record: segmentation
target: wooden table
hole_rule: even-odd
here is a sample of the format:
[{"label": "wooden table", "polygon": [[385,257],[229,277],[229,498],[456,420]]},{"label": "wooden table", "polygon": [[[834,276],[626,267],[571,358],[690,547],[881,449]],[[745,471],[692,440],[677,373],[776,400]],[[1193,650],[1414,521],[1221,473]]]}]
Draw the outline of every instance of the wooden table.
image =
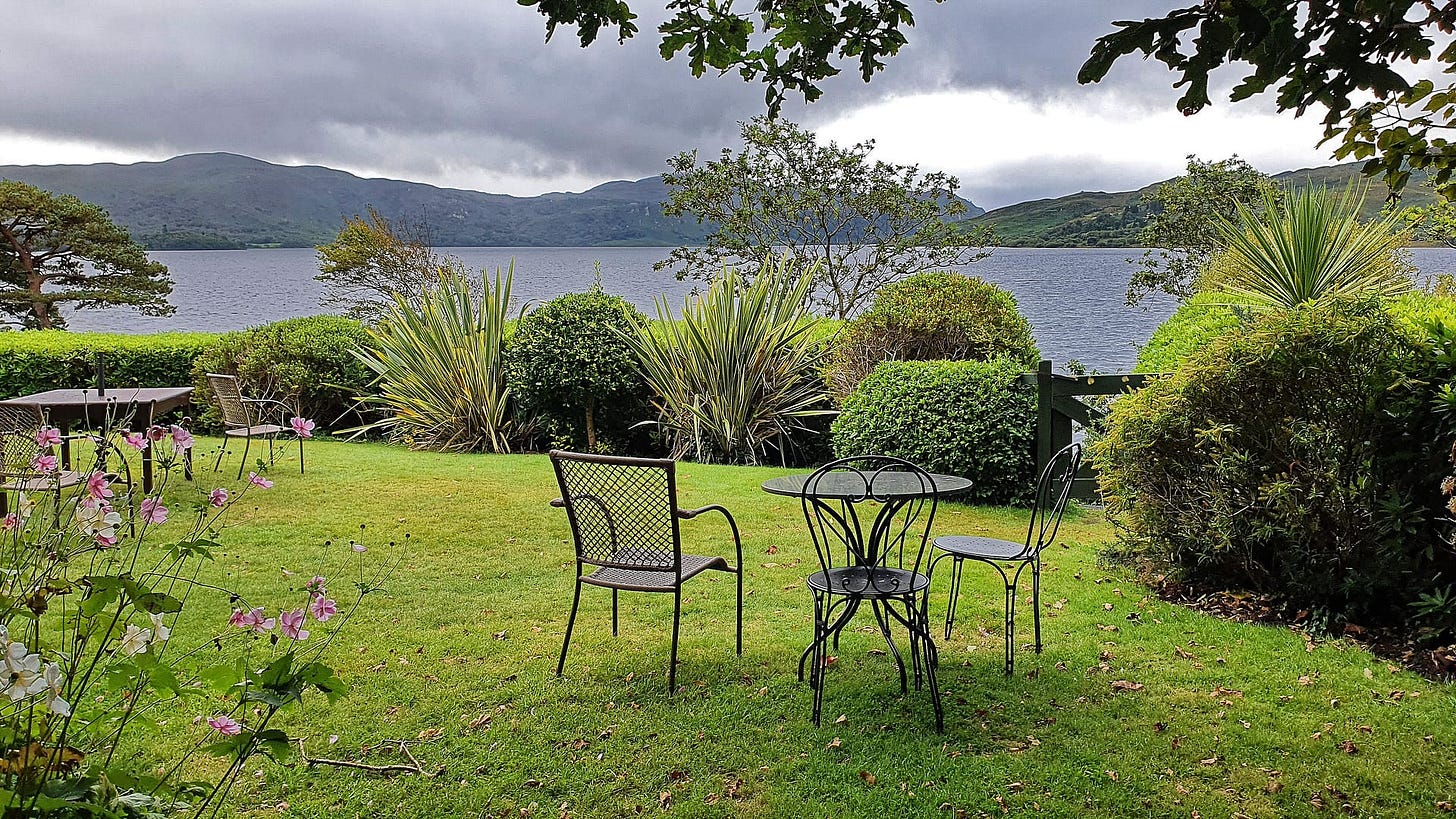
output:
[{"label": "wooden table", "polygon": [[[85,427],[104,426],[110,419],[130,413],[132,430],[146,430],[165,414],[189,405],[193,387],[147,387],[143,388],[108,388],[102,394],[94,389],[56,389],[0,401],[0,404],[36,407],[51,426],[65,430],[71,429],[79,425]],[[153,449],[149,446],[142,450],[144,493],[151,493],[153,486]],[[184,455],[184,474],[187,479],[192,479],[191,454],[189,449]],[[69,443],[62,441],[62,460],[69,462]]]}]

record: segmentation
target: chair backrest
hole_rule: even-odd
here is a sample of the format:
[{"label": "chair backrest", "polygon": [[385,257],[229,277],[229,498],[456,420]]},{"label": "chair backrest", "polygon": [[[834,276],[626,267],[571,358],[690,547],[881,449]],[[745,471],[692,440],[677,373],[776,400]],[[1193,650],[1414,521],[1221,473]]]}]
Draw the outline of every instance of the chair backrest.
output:
[{"label": "chair backrest", "polygon": [[[934,482],[927,472],[909,461],[887,456],[854,456],[833,461],[817,469],[805,482],[801,498],[803,510],[821,566],[826,573],[836,568],[865,567],[864,587],[891,593],[900,576],[882,569],[893,568],[918,572],[924,559],[931,524],[937,504]],[[861,504],[876,503],[873,515]]]},{"label": "chair backrest", "polygon": [[1039,477],[1032,517],[1029,525],[1024,556],[1029,557],[1045,548],[1055,539],[1075,479],[1081,464],[1082,445],[1074,442],[1056,453],[1047,464]]},{"label": "chair backrest", "polygon": [[224,422],[228,427],[253,427],[252,416],[243,400],[236,376],[213,373],[207,373],[206,377],[219,403]]},{"label": "chair backrest", "polygon": [[584,564],[638,570],[681,572],[681,552],[676,498],[675,461],[664,459],[647,459],[585,454],[552,450],[550,454],[573,535],[577,560]]},{"label": "chair backrest", "polygon": [[0,474],[7,476],[27,475],[34,472],[30,465],[35,457],[41,454],[42,448],[37,440],[37,434],[43,424],[43,418],[38,407],[29,405],[5,404],[0,406]]}]

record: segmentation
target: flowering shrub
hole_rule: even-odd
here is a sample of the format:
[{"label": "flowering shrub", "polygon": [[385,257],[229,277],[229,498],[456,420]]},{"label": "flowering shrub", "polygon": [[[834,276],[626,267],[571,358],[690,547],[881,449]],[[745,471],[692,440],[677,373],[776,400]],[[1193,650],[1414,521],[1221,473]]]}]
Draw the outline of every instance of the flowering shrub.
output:
[{"label": "flowering shrub", "polygon": [[[324,576],[315,576],[282,605],[264,606],[197,579],[200,566],[212,557],[227,509],[253,491],[265,491],[273,482],[254,473],[241,488],[168,487],[194,440],[180,425],[125,433],[126,419],[111,419],[110,428],[91,437],[87,470],[66,472],[54,453],[62,438],[44,426],[34,434],[38,452],[10,484],[24,487],[0,527],[0,761],[0,816],[156,816],[191,807],[199,811],[222,801],[245,762],[257,752],[279,759],[289,751],[288,737],[272,725],[275,714],[315,690],[332,700],[345,693],[345,685],[322,660],[336,633],[374,583],[361,573],[345,604],[334,597]],[[198,709],[190,748],[160,771],[128,771],[116,751],[156,709]],[[204,634],[187,634],[176,618],[186,607],[208,595],[221,595],[231,603],[231,616]],[[130,480],[127,456],[150,448],[159,475],[153,493],[145,494]],[[197,753],[221,756],[228,764],[211,784],[182,780]],[[358,547],[342,556],[358,561]]]}]

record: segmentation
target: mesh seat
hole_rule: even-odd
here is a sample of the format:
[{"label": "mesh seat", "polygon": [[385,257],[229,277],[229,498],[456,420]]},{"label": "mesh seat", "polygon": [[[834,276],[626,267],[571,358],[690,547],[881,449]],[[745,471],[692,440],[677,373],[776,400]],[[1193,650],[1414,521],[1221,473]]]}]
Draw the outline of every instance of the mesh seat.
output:
[{"label": "mesh seat", "polygon": [[86,481],[86,475],[80,472],[63,468],[47,474],[38,473],[32,465],[36,457],[48,453],[49,447],[42,447],[37,439],[44,422],[39,409],[28,405],[0,405],[0,517],[9,510],[8,492],[35,493],[54,493],[57,505],[56,512],[59,520],[61,495],[64,489],[80,485]]},{"label": "mesh seat", "polygon": [[[964,560],[975,560],[991,566],[1001,575],[1005,585],[1006,605],[1004,623],[1005,645],[1005,674],[1010,675],[1014,668],[1014,625],[1017,585],[1023,570],[1031,567],[1035,648],[1038,655],[1042,650],[1039,595],[1042,551],[1055,539],[1081,460],[1081,444],[1073,443],[1059,451],[1047,464],[1038,479],[1035,503],[1024,543],[974,536],[943,536],[933,541],[937,553],[930,565],[930,575],[941,560],[949,558],[953,561],[950,594],[945,623],[945,637],[949,640],[960,589],[962,567]],[[1009,575],[1004,565],[1015,565],[1014,572]]]},{"label": "mesh seat", "polygon": [[[742,547],[736,522],[723,506],[713,505],[691,510],[679,509],[676,496],[675,461],[630,458],[552,451],[550,456],[562,496],[551,504],[565,509],[572,532],[576,559],[576,579],[573,599],[556,675],[562,675],[584,584],[612,589],[612,634],[618,634],[618,591],[671,593],[675,601],[668,681],[669,694],[675,689],[675,669],[681,614],[682,583],[708,570],[731,572],[737,576],[736,621],[736,651],[742,652]],[[679,521],[692,519],[709,510],[723,514],[727,521],[735,544],[736,566],[722,557],[682,554]]]},{"label": "mesh seat", "polygon": [[[244,438],[244,449],[239,465],[238,476],[240,480],[247,465],[251,442],[255,438],[267,439],[269,448],[269,464],[273,464],[275,439],[280,434],[295,434],[289,419],[298,417],[297,410],[279,401],[245,397],[241,392],[238,380],[235,376],[208,372],[206,377],[218,403],[223,420],[225,437]],[[304,436],[298,435],[300,474],[304,471]],[[227,447],[221,447],[213,471],[218,470]]]},{"label": "mesh seat", "polygon": [[873,571],[859,567],[846,567],[817,572],[806,579],[806,584],[811,590],[827,594],[844,595],[855,595],[865,598],[895,597],[922,592],[929,586],[929,580],[924,574],[898,569],[877,568]]}]

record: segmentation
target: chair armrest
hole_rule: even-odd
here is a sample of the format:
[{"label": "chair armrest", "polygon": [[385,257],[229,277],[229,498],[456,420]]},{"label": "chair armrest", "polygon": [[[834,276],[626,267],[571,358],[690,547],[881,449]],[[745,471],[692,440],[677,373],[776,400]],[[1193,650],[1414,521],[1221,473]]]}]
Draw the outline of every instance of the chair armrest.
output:
[{"label": "chair armrest", "polygon": [[554,508],[565,508],[565,502],[563,498],[558,497],[550,501],[549,505]]},{"label": "chair armrest", "polygon": [[741,572],[743,568],[741,536],[735,520],[728,509],[720,505],[715,504],[693,509],[674,509],[674,515],[678,518],[685,520],[691,520],[706,512],[717,512],[722,514],[726,520],[732,533],[736,551],[737,570]]}]

